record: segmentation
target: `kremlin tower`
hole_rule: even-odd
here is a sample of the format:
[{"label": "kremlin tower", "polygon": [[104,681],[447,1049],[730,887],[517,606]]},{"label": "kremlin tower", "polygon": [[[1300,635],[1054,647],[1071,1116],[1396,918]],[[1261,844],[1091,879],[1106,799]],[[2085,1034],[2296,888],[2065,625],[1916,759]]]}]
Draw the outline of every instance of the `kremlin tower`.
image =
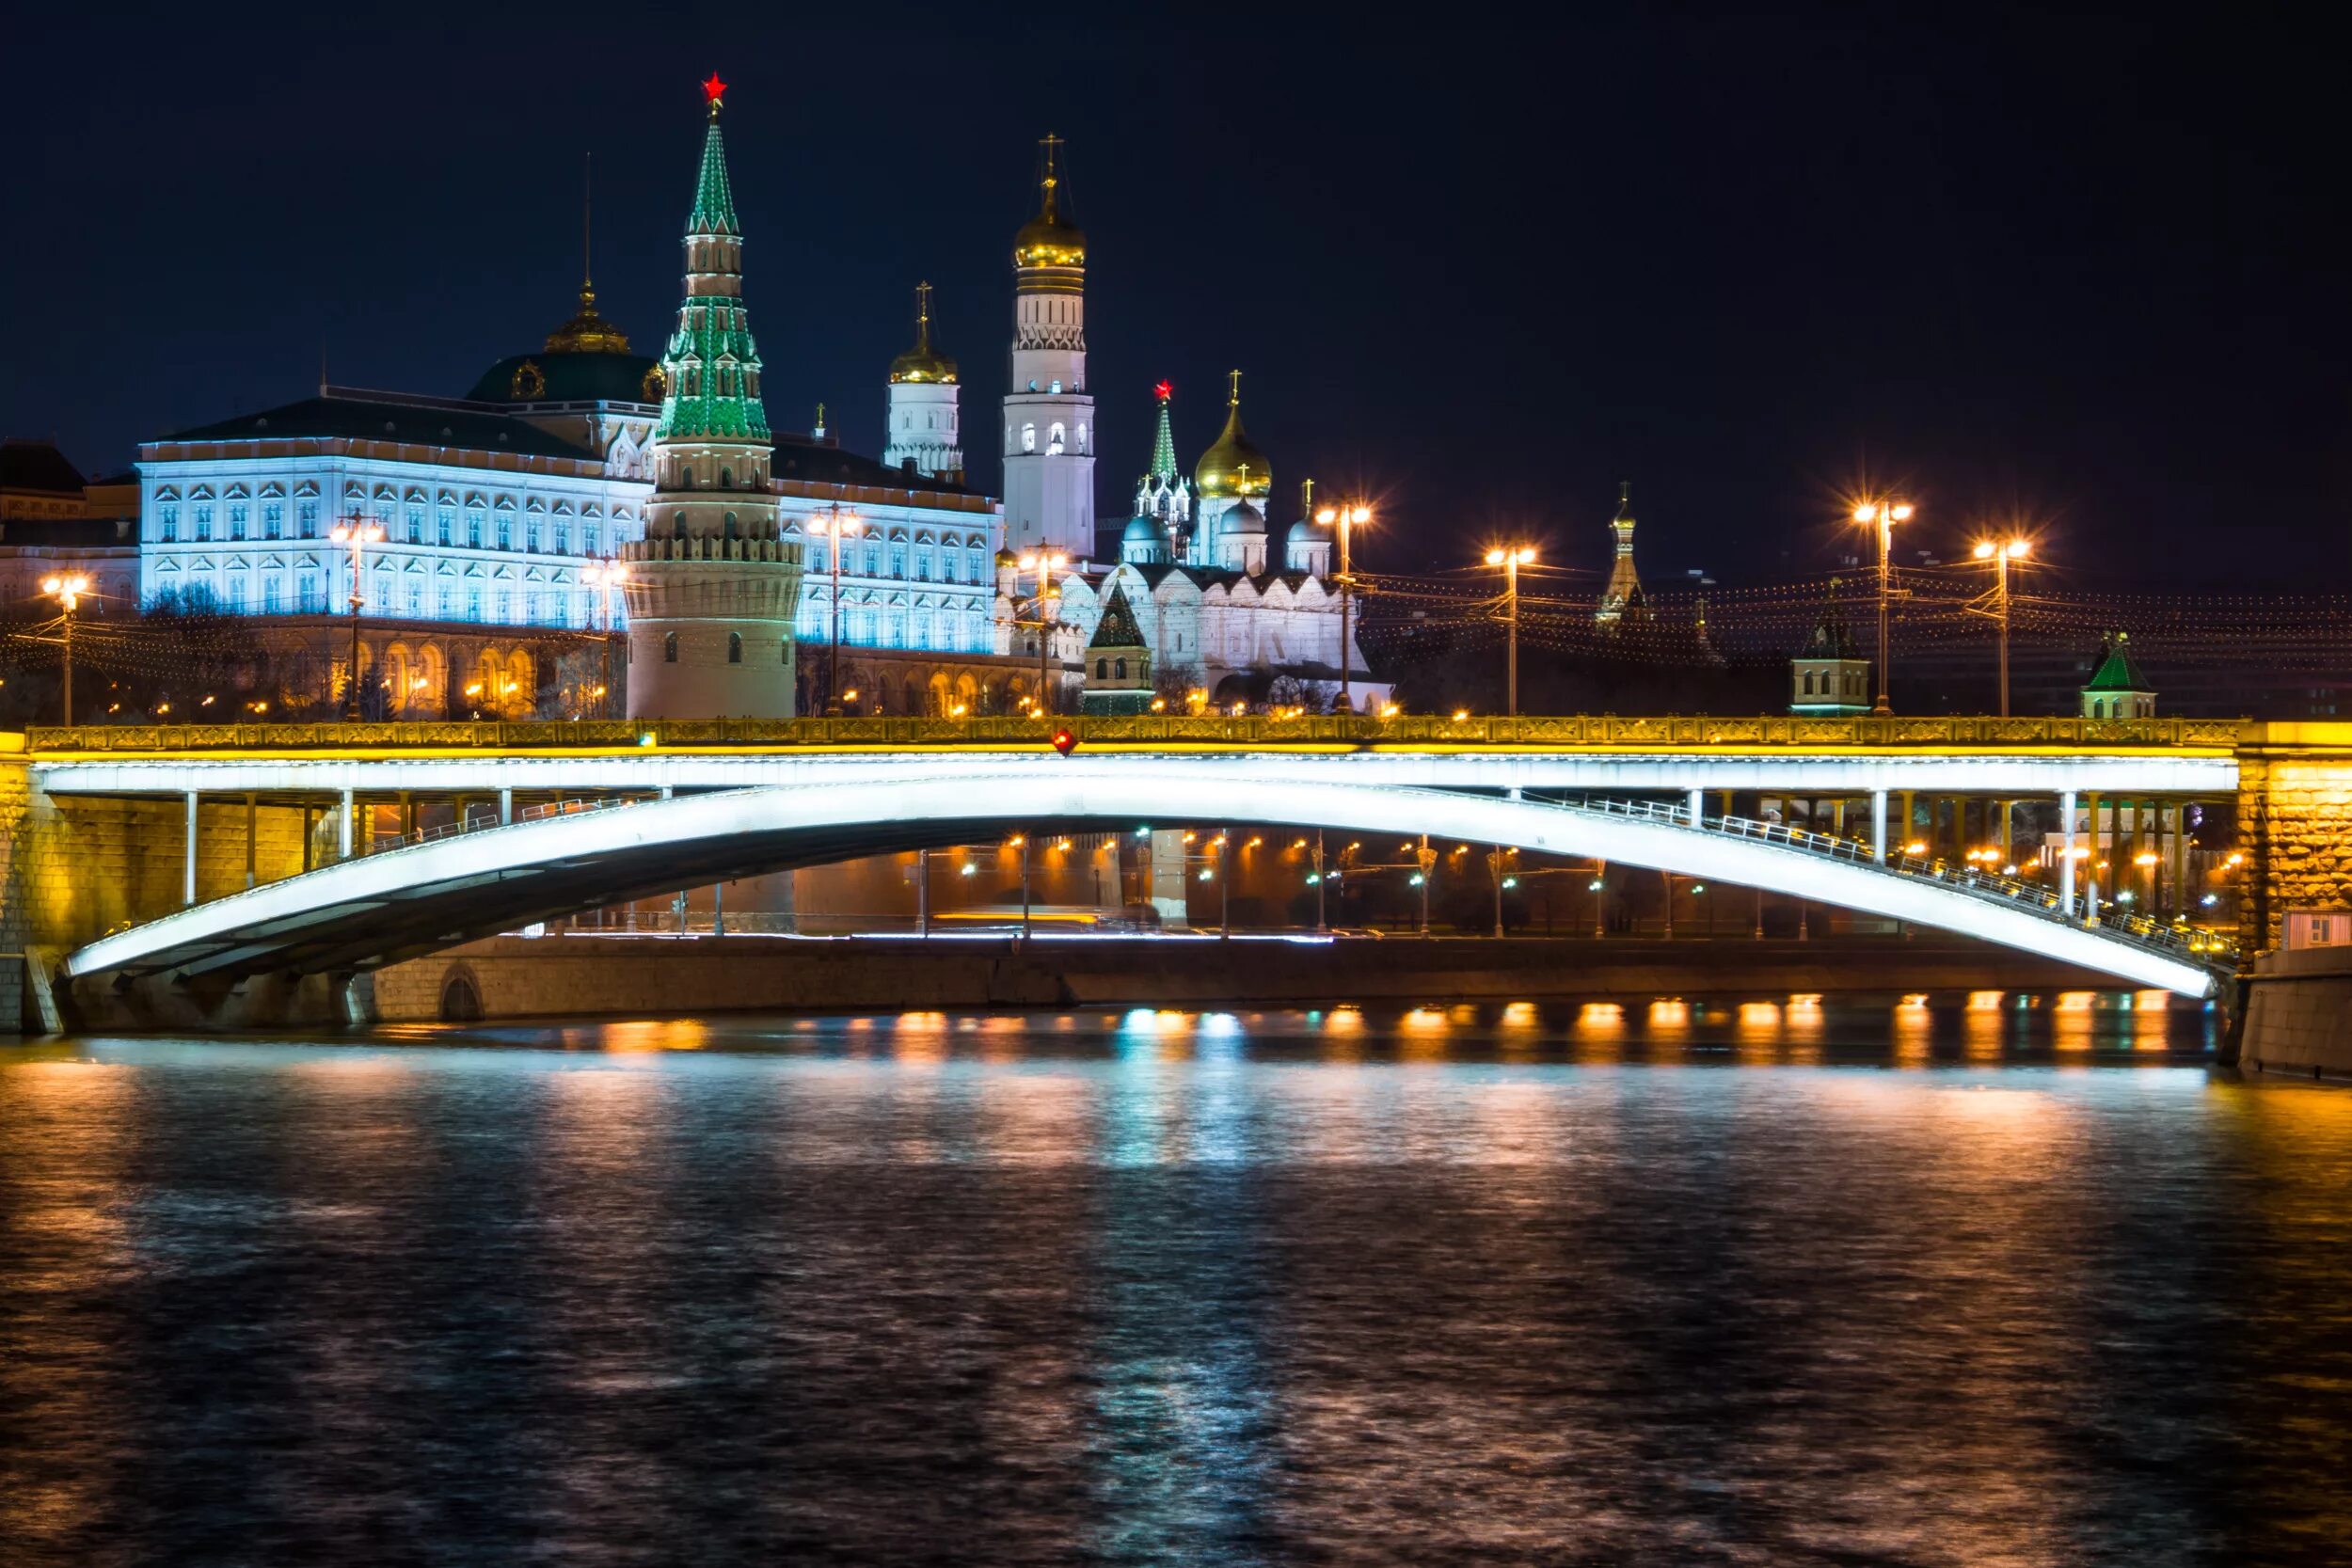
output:
[{"label": "kremlin tower", "polygon": [[1016,333],[1011,357],[1011,390],[1005,400],[1004,489],[1004,546],[1016,553],[1041,550],[1062,554],[1074,563],[1095,555],[1093,403],[1086,388],[1084,310],[1085,235],[1058,212],[1057,136],[1043,140],[1045,158],[1041,212],[1015,237]]},{"label": "kremlin tower", "polygon": [[930,285],[927,281],[917,286],[917,340],[914,347],[893,361],[889,373],[889,407],[886,425],[887,444],[882,460],[886,467],[961,483],[964,464],[960,445],[959,374],[955,361],[932,350],[930,336]]},{"label": "kremlin tower", "polygon": [[654,493],[645,506],[643,540],[623,546],[629,634],[628,714],[630,718],[793,717],[794,707],[794,622],[803,568],[801,546],[781,539],[770,478],[772,445],[760,397],[760,364],[741,299],[741,232],[732,202],[719,121],[723,86],[715,73],[704,86],[708,117],[694,203],[686,236],[686,296],[662,365],[664,397],[652,445]]}]

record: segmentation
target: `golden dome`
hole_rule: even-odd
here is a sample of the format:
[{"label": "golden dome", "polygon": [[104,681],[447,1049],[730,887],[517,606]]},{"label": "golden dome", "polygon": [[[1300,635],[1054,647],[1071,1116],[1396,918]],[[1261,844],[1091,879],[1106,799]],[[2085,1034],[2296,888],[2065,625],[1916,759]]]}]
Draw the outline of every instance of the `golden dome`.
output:
[{"label": "golden dome", "polygon": [[1017,268],[1057,267],[1083,268],[1086,258],[1086,240],[1082,231],[1058,214],[1057,195],[1059,182],[1055,155],[1061,138],[1050,135],[1043,140],[1046,156],[1041,213],[1015,234],[1014,260]]},{"label": "golden dome", "polygon": [[584,283],[580,292],[579,312],[546,339],[545,351],[551,353],[605,353],[625,355],[630,353],[630,342],[617,327],[601,317],[596,308],[594,288]]},{"label": "golden dome", "polygon": [[894,359],[888,372],[891,384],[911,383],[956,384],[959,379],[958,368],[952,359],[934,351],[930,345],[929,306],[931,288],[927,282],[918,285],[918,338],[916,346]]},{"label": "golden dome", "polygon": [[1238,386],[1239,371],[1233,372],[1228,419],[1220,436],[1203,455],[1195,469],[1194,495],[1200,499],[1264,499],[1272,494],[1272,470],[1268,459],[1248,437],[1239,414]]}]

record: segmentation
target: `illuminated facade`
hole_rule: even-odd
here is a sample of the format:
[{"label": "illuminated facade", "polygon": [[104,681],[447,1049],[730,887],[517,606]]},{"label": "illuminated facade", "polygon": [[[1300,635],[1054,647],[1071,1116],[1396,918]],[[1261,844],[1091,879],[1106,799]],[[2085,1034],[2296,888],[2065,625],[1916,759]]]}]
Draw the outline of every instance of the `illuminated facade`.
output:
[{"label": "illuminated facade", "polygon": [[1011,391],[1005,400],[1004,519],[1006,546],[1018,552],[1049,551],[1077,562],[1091,557],[1095,546],[1093,401],[1088,390],[1084,322],[1085,235],[1059,212],[1058,138],[1047,136],[1040,214],[1017,232],[1015,243],[1016,334],[1011,354]]}]

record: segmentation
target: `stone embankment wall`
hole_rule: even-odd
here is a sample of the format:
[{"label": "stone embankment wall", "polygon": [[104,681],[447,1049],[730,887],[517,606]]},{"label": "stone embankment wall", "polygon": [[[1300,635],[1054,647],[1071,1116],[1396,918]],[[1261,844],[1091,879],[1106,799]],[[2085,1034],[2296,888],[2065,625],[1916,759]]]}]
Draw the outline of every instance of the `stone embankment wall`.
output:
[{"label": "stone embankment wall", "polygon": [[[48,797],[35,788],[22,752],[0,750],[0,951],[13,956],[0,960],[0,1033],[28,1021],[26,955],[47,955],[49,961],[114,929],[183,908],[186,814],[182,800]],[[246,887],[246,808],[241,799],[200,801],[197,894],[199,901],[224,896]],[[295,874],[302,868],[304,814],[299,808],[259,805],[254,817],[254,870],[259,882]]]},{"label": "stone embankment wall", "polygon": [[2352,948],[2318,948],[2265,955],[2247,987],[2247,1001],[2239,1045],[2239,1064],[2245,1070],[2302,1076],[2352,1077]]},{"label": "stone embankment wall", "polygon": [[2247,895],[2241,903],[2240,946],[2249,954],[2267,952],[2279,946],[2284,915],[2290,908],[2352,908],[2352,723],[2282,723],[2251,724],[2240,751],[2239,826]]},{"label": "stone embankment wall", "polygon": [[1276,942],[1036,942],[1025,952],[1013,939],[802,941],[756,937],[675,939],[567,936],[499,938],[386,968],[373,975],[373,1011],[384,1022],[433,1022],[478,1004],[483,1018],[681,1014],[740,1010],[885,1010],[1086,1005],[1312,1005],[1335,1000],[1420,1002],[1747,993],[1758,997],[1858,990],[2115,989],[2114,979],[1981,943],[1919,939],[1679,942],[1517,939],[1354,940],[1326,944]]}]

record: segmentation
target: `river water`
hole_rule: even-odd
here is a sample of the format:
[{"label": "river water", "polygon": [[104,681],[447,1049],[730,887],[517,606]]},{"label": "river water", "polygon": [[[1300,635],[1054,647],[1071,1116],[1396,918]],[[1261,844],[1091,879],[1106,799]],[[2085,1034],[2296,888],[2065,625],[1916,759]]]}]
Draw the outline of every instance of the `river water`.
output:
[{"label": "river water", "polygon": [[1972,997],[1428,1010],[756,1019],[387,1032],[352,1044],[76,1040],[0,1051],[0,1563],[846,1563],[2337,1564],[2352,1561],[2352,1092],[2236,1079],[2207,1065],[2212,1016],[2153,996]]}]

